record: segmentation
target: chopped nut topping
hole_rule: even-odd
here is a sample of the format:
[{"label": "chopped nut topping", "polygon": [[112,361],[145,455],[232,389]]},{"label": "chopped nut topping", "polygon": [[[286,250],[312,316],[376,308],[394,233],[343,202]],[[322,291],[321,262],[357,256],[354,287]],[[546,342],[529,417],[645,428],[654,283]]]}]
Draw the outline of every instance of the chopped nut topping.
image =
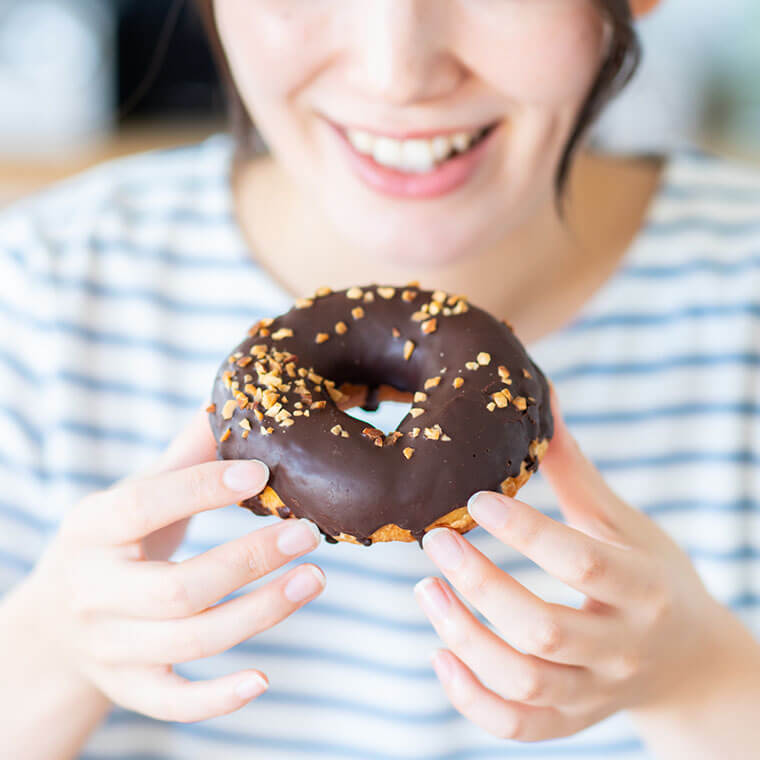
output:
[{"label": "chopped nut topping", "polygon": [[266,328],[261,328],[258,333],[259,337],[266,337],[270,335],[270,330]]},{"label": "chopped nut topping", "polygon": [[295,303],[296,309],[304,309],[313,306],[314,301],[309,298],[299,298]]},{"label": "chopped nut topping", "polygon": [[414,419],[424,413],[425,410],[421,408],[417,407],[413,407],[412,409],[411,407],[410,414],[411,414]]},{"label": "chopped nut topping", "polygon": [[402,299],[406,302],[410,302],[414,300],[417,296],[417,292],[407,289],[402,292]]},{"label": "chopped nut topping", "polygon": [[407,460],[411,459],[415,452],[414,448],[410,447],[405,447],[407,448],[404,448],[402,453]]},{"label": "chopped nut topping", "polygon": [[263,421],[264,415],[259,409],[254,409],[254,415],[257,421],[260,423]]},{"label": "chopped nut topping", "polygon": [[289,427],[296,423],[295,422],[292,418],[288,418],[284,420],[280,423],[280,427]]},{"label": "chopped nut topping", "polygon": [[273,428],[269,427],[265,428],[262,426],[260,426],[260,433],[265,436],[272,435],[274,431]]},{"label": "chopped nut topping", "polygon": [[297,409],[302,409],[303,407],[303,403],[299,401],[298,401],[294,403],[294,408]]},{"label": "chopped nut topping", "polygon": [[416,438],[419,436],[420,432],[420,428],[419,427],[415,427],[410,431],[409,436],[412,438]]},{"label": "chopped nut topping", "polygon": [[241,435],[241,436],[243,439],[247,439],[249,437],[250,431],[248,430],[244,430]]},{"label": "chopped nut topping", "polygon": [[508,407],[509,401],[503,391],[498,392],[494,393],[490,396],[499,408],[503,408]]},{"label": "chopped nut topping", "polygon": [[320,410],[325,408],[327,404],[328,403],[324,400],[321,400],[314,402],[308,407],[312,410]]},{"label": "chopped nut topping", "polygon": [[299,377],[303,378],[307,376],[308,372],[305,368],[302,367],[298,369],[298,373]]},{"label": "chopped nut topping", "polygon": [[341,437],[344,438],[348,438],[349,436],[349,432],[345,430],[342,430],[341,433]]},{"label": "chopped nut topping", "polygon": [[411,317],[412,321],[418,322],[422,322],[428,319],[428,313],[425,311],[415,311]]},{"label": "chopped nut topping", "polygon": [[450,442],[451,440],[450,436],[449,436],[445,434],[443,435],[442,435],[440,440],[443,442]]},{"label": "chopped nut topping", "polygon": [[436,290],[432,295],[432,300],[435,302],[444,303],[447,297],[447,293],[441,290]]},{"label": "chopped nut topping", "polygon": [[432,302],[429,306],[428,312],[432,315],[436,315],[440,313],[441,312],[441,308],[440,304],[436,302]]},{"label": "chopped nut topping", "polygon": [[231,399],[225,402],[222,412],[223,419],[228,420],[232,418],[234,411],[237,406],[237,402]]},{"label": "chopped nut topping", "polygon": [[366,291],[363,297],[363,300],[365,303],[369,303],[374,301],[375,300],[373,291]]},{"label": "chopped nut topping", "polygon": [[327,386],[328,393],[333,401],[338,404],[344,397],[344,394],[339,390],[331,386]]},{"label": "chopped nut topping", "polygon": [[286,371],[289,377],[294,378],[296,377],[296,365],[292,362],[288,362],[285,366]]},{"label": "chopped nut topping", "polygon": [[324,378],[313,371],[308,371],[306,376],[312,383],[319,384],[323,382]]},{"label": "chopped nut topping", "polygon": [[395,288],[391,287],[378,287],[377,292],[381,297],[387,300],[392,299],[395,294]]},{"label": "chopped nut topping", "polygon": [[230,388],[232,381],[233,372],[228,370],[222,373],[222,378],[224,383],[227,388]]},{"label": "chopped nut topping", "polygon": [[502,381],[506,381],[510,379],[510,372],[505,366],[501,365],[498,368],[498,374]]},{"label": "chopped nut topping", "polygon": [[395,445],[398,440],[403,437],[403,433],[398,431],[394,431],[385,437],[384,446],[391,446]]},{"label": "chopped nut topping", "polygon": [[266,415],[274,418],[282,409],[282,404],[278,402],[270,407],[266,412]]},{"label": "chopped nut topping", "polygon": [[317,289],[315,293],[315,297],[323,297],[332,294],[332,289],[326,286],[324,286]]},{"label": "chopped nut topping", "polygon": [[239,426],[244,429],[244,430],[249,431],[251,430],[251,426],[249,420],[245,418],[239,422]]},{"label": "chopped nut topping", "polygon": [[335,326],[335,332],[340,335],[347,333],[348,327],[345,322],[339,321]]},{"label": "chopped nut topping", "polygon": [[467,303],[463,300],[458,301],[453,309],[453,314],[457,315],[468,312],[469,308]]},{"label": "chopped nut topping", "polygon": [[356,320],[362,319],[365,315],[364,309],[361,307],[356,307],[351,310],[352,317]]},{"label": "chopped nut topping", "polygon": [[427,390],[436,387],[440,384],[441,380],[441,376],[437,376],[426,379],[424,383],[424,389]]},{"label": "chopped nut topping", "polygon": [[260,319],[260,324],[264,327],[269,327],[274,323],[275,319],[273,318],[265,318],[261,320]]},{"label": "chopped nut topping", "polygon": [[492,401],[487,404],[486,407],[487,408],[489,412],[493,412],[496,408],[496,404]]},{"label": "chopped nut topping", "polygon": [[393,327],[391,332],[393,338],[399,338],[400,336],[400,331],[395,327]]},{"label": "chopped nut topping", "polygon": [[303,416],[304,413],[303,410],[298,409],[293,412],[293,416],[295,417],[299,416]]},{"label": "chopped nut topping", "polygon": [[237,366],[243,368],[247,366],[253,362],[253,357],[249,355],[250,356],[245,356],[241,358],[237,361]]},{"label": "chopped nut topping", "polygon": [[513,326],[508,320],[504,319],[503,318],[502,323],[506,326],[510,329],[510,330],[514,332],[514,328]]},{"label": "chopped nut topping", "polygon": [[244,382],[247,383],[251,383],[253,379],[253,376],[249,374],[246,374],[244,377]]},{"label": "chopped nut topping", "polygon": [[228,440],[230,438],[231,434],[231,428],[227,428],[227,429],[222,435],[220,438],[220,442],[224,442]]},{"label": "chopped nut topping", "polygon": [[279,423],[288,418],[292,416],[288,410],[283,408],[278,413],[275,417],[275,420]]},{"label": "chopped nut topping", "polygon": [[482,366],[487,366],[491,361],[491,357],[489,353],[485,352],[480,352],[477,356],[477,362]]},{"label": "chopped nut topping", "polygon": [[375,446],[382,447],[384,443],[384,432],[376,428],[370,427],[365,427],[362,431],[362,436],[369,438],[373,442]]},{"label": "chopped nut topping", "polygon": [[410,288],[418,288],[420,287],[420,283],[418,280],[414,280],[407,283],[407,287]]},{"label": "chopped nut topping", "polygon": [[424,428],[423,434],[426,439],[431,440],[438,440],[442,434],[442,430],[439,424],[437,424],[431,427]]},{"label": "chopped nut topping", "polygon": [[466,369],[473,371],[477,370],[480,365],[476,362],[470,361],[465,364]]},{"label": "chopped nut topping", "polygon": [[528,379],[532,379],[532,375],[530,373],[527,369],[523,368],[522,371],[524,378]]},{"label": "chopped nut topping", "polygon": [[437,320],[434,318],[426,321],[422,323],[421,327],[423,334],[430,334],[436,331],[437,327]]},{"label": "chopped nut topping", "polygon": [[317,333],[315,340],[316,344],[321,344],[329,340],[330,337],[328,333],[320,332],[321,333]]},{"label": "chopped nut topping", "polygon": [[527,402],[525,398],[521,396],[515,398],[513,403],[518,410],[523,411],[527,408]]},{"label": "chopped nut topping", "polygon": [[347,298],[353,300],[357,300],[362,298],[363,292],[360,287],[353,287],[348,289],[346,294]]},{"label": "chopped nut topping", "polygon": [[442,311],[443,315],[447,317],[452,315],[452,309],[448,307],[444,307]]},{"label": "chopped nut topping", "polygon": [[342,429],[341,425],[337,424],[330,429],[330,431],[333,435],[338,436],[342,433]]},{"label": "chopped nut topping", "polygon": [[290,328],[280,328],[271,335],[272,339],[276,341],[280,340],[284,338],[293,336],[293,330]]},{"label": "chopped nut topping", "polygon": [[215,403],[211,403],[210,405],[206,407],[205,411],[210,414],[214,414],[216,411],[216,405]]},{"label": "chopped nut topping", "polygon": [[415,344],[412,340],[407,340],[404,345],[403,351],[403,355],[405,360],[409,360],[415,348]]},{"label": "chopped nut topping", "polygon": [[413,399],[414,403],[418,403],[426,401],[428,398],[428,394],[420,391],[414,393]]},{"label": "chopped nut topping", "polygon": [[461,388],[464,383],[464,379],[461,377],[457,377],[453,380],[452,384],[455,389]]}]

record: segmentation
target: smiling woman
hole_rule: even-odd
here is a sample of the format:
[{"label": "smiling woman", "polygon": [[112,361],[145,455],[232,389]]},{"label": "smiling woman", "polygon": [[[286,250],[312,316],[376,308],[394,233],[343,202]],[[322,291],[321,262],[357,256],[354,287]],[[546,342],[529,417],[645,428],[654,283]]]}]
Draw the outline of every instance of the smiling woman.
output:
[{"label": "smiling woman", "polygon": [[[199,145],[117,161],[6,210],[0,219],[0,569],[0,691],[4,754],[23,760],[110,757],[267,759],[472,760],[491,758],[742,758],[757,755],[760,649],[750,630],[760,631],[760,356],[757,349],[760,282],[760,177],[756,171],[690,151],[623,159],[588,151],[582,138],[599,109],[627,79],[639,56],[632,26],[653,1],[587,0],[218,0],[202,4],[229,82],[237,140],[221,135]],[[415,373],[413,419],[469,397],[488,422],[466,411],[451,431],[429,423],[405,431],[416,443],[400,449],[399,475],[363,455],[391,438],[384,410],[363,412],[372,422],[320,428],[331,395],[327,369],[301,367],[295,354],[318,346],[341,358],[341,339],[363,353],[372,368],[389,356],[409,373],[428,355],[415,341],[428,340],[433,371]],[[498,419],[531,414],[531,368],[495,365],[487,345],[448,385],[452,339],[436,319],[459,320],[470,303],[509,323],[553,385],[554,438],[519,501],[488,491],[471,456],[481,446],[499,467],[523,472],[507,442],[497,462]],[[369,510],[368,528],[460,509],[466,537],[445,527],[427,531],[421,543],[325,544],[294,502],[272,519],[223,505],[266,502],[286,476],[299,480],[296,499],[324,498],[345,511]],[[219,362],[224,361],[223,453],[262,459],[221,462],[205,408]],[[371,318],[377,303],[414,303],[415,281],[432,296],[401,325]],[[325,467],[309,468],[324,452],[291,432],[305,416],[332,453]],[[302,333],[289,356],[293,328],[269,329],[295,300]],[[228,350],[252,325],[277,351],[256,343],[230,356]],[[417,461],[436,485],[430,492],[403,478]],[[359,467],[340,456],[345,432],[360,450]],[[502,739],[540,742],[529,751]],[[492,376],[500,391],[473,384]],[[250,150],[257,133],[269,150]]]}]

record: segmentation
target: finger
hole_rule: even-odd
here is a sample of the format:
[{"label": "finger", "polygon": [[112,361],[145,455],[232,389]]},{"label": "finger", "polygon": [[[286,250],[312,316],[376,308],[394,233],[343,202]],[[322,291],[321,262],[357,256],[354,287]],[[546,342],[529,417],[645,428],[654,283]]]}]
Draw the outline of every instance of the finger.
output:
[{"label": "finger", "polygon": [[554,434],[550,445],[541,463],[541,470],[556,495],[561,509],[569,523],[600,539],[614,540],[634,529],[639,513],[621,500],[608,485],[598,470],[585,455],[565,424],[556,394],[552,388],[552,406],[554,421]]},{"label": "finger", "polygon": [[557,522],[526,504],[498,493],[479,492],[468,501],[468,511],[474,520],[502,542],[511,546],[534,562],[551,575],[584,594],[604,603],[618,606],[622,603],[644,593],[642,561],[635,551],[597,540],[580,531]]},{"label": "finger", "polygon": [[316,526],[308,520],[287,520],[263,528],[180,563],[119,561],[108,570],[88,578],[85,604],[88,611],[100,611],[125,616],[148,618],[179,618],[191,616],[211,606],[227,595],[247,584],[270,573],[296,557],[316,548],[320,535]]},{"label": "finger", "polygon": [[259,493],[265,486],[269,476],[268,466],[257,460],[227,462],[210,462],[125,483],[116,488],[90,495],[81,503],[78,524],[84,526],[83,530],[89,538],[100,543],[121,544],[136,541],[164,527],[197,513],[223,507]]},{"label": "finger", "polygon": [[491,734],[499,738],[528,742],[545,740],[568,735],[576,731],[572,721],[557,709],[545,707],[535,707],[505,700],[484,686],[470,670],[452,653],[445,650],[440,650],[433,655],[433,667],[451,703],[462,715]]},{"label": "finger", "polygon": [[126,668],[108,672],[99,685],[110,699],[125,708],[159,720],[184,723],[204,720],[226,714],[239,709],[263,693],[269,685],[265,675],[255,670],[248,670],[210,680],[192,682],[183,678],[166,668]]},{"label": "finger", "polygon": [[505,699],[538,706],[577,705],[593,688],[591,672],[583,668],[557,664],[518,652],[478,621],[444,583],[434,578],[427,578],[415,586],[417,598],[444,644],[492,689]]},{"label": "finger", "polygon": [[138,620],[119,618],[107,618],[91,624],[85,645],[93,658],[105,663],[173,664],[200,659],[222,652],[278,623],[319,594],[324,589],[325,579],[321,570],[313,565],[305,563],[273,581],[248,593],[193,616],[178,620]]},{"label": "finger", "polygon": [[605,616],[546,602],[535,595],[499,568],[455,531],[439,528],[429,532],[423,537],[423,548],[460,594],[487,618],[506,640],[517,649],[549,661],[570,665],[587,666],[622,639],[622,625],[616,616],[610,615]]}]

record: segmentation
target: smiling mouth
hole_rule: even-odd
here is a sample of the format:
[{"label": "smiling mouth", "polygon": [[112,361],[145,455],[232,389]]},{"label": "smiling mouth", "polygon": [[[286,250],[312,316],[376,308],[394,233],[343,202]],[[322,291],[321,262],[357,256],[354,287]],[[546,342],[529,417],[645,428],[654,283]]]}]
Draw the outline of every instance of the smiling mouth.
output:
[{"label": "smiling mouth", "polygon": [[406,139],[399,139],[354,128],[339,128],[354,150],[358,153],[370,158],[379,165],[400,172],[412,174],[424,174],[432,172],[444,164],[475,149],[498,126],[499,122],[495,122],[473,130],[437,135],[427,138],[418,137]]}]

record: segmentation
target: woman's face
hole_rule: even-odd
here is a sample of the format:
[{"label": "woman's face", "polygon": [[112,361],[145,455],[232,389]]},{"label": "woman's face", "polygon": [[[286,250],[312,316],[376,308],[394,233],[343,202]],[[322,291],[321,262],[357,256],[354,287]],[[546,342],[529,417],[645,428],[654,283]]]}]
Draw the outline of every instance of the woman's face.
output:
[{"label": "woman's face", "polygon": [[336,230],[359,252],[417,265],[443,263],[497,243],[509,230],[521,224],[541,204],[552,202],[553,183],[560,156],[599,68],[605,45],[605,24],[594,0],[216,0],[217,25],[240,93],[269,148],[309,202],[320,205]]}]

